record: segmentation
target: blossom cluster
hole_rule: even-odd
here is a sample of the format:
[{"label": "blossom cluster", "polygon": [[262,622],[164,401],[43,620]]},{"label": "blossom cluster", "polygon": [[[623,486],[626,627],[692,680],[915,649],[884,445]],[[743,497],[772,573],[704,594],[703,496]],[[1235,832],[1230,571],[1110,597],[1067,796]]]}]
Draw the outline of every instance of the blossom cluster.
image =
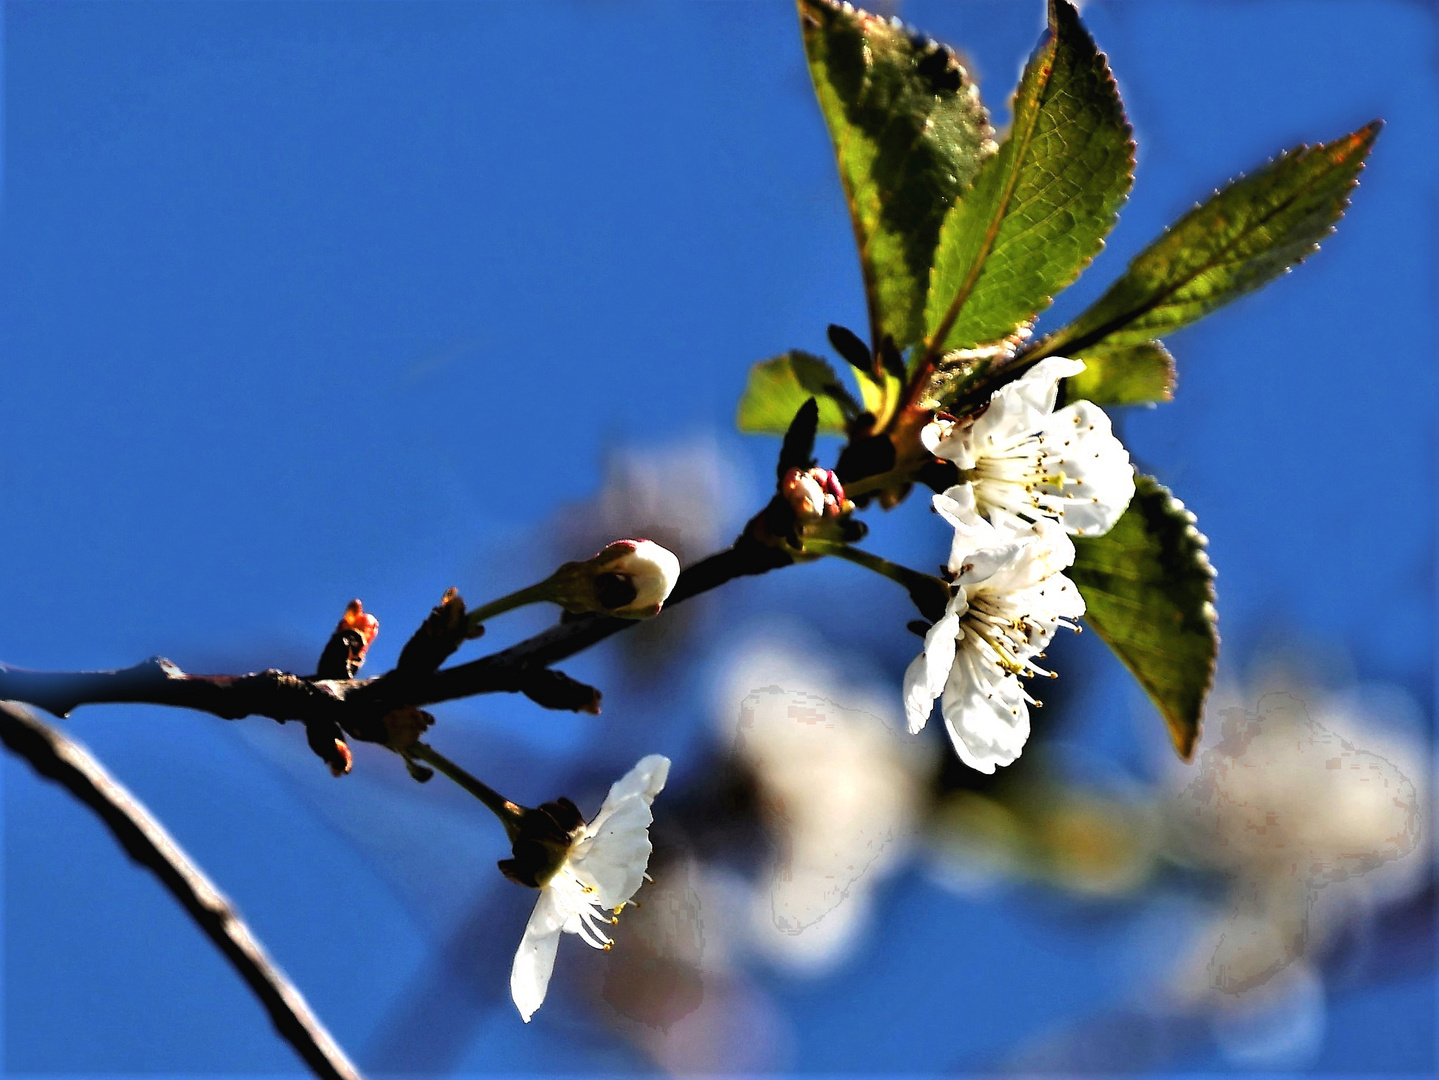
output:
[{"label": "blossom cluster", "polygon": [[1113,433],[1106,413],[1085,400],[1055,410],[1060,381],[1084,369],[1084,361],[1052,356],[996,390],[983,410],[963,419],[935,418],[920,434],[927,451],[957,467],[961,481],[933,498],[934,509],[955,529],[947,570],[952,594],[943,614],[926,632],[924,648],[905,673],[904,694],[908,725],[915,734],[925,726],[937,698],[955,751],[966,764],[987,774],[1017,759],[1030,733],[1029,705],[1037,704],[1020,679],[1049,673],[1037,663],[1059,627],[1073,627],[1086,608],[1077,588],[1062,572],[1076,559],[1072,536],[1097,536],[1109,531],[1127,507],[1136,489],[1128,453]]}]

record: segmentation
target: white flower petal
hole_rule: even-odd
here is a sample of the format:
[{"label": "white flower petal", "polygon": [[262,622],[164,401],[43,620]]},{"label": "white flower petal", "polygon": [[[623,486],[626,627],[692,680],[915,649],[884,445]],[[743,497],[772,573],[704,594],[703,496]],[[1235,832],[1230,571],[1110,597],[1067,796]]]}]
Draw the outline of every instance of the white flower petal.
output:
[{"label": "white flower petal", "polygon": [[638,795],[652,801],[665,786],[671,763],[669,759],[661,755],[655,754],[644,757],[623,777],[612,785],[605,801],[594,820],[598,822],[604,818],[608,807],[629,796]]},{"label": "white flower petal", "polygon": [[981,772],[993,773],[997,766],[1007,766],[1019,757],[1030,730],[1027,704],[1019,680],[979,654],[977,648],[961,648],[944,690],[942,708],[947,730],[958,755],[964,763]]},{"label": "white flower petal", "polygon": [[937,696],[929,691],[929,670],[930,658],[927,646],[908,666],[903,679],[903,697],[908,729],[911,734],[916,734],[925,727]]},{"label": "white flower petal", "polygon": [[647,831],[653,820],[650,804],[665,785],[671,762],[663,755],[649,755],[612,786],[600,810],[584,830],[576,844],[570,862],[576,877],[596,890],[598,903],[611,910],[628,901],[640,887],[652,848]]},{"label": "white flower petal", "polygon": [[931,500],[933,508],[954,528],[983,529],[987,524],[978,513],[972,485],[964,482],[950,487],[942,493],[935,494]]},{"label": "white flower petal", "polygon": [[[1054,389],[1061,379],[1077,375],[1085,369],[1086,365],[1082,359],[1053,356],[1039,361],[1028,370],[1024,377],[1034,382],[1047,384]],[[1053,407],[1051,403],[1048,407],[1051,411]]]},{"label": "white flower petal", "polygon": [[986,592],[999,594],[1014,593],[1029,589],[1073,564],[1075,553],[1073,543],[1065,531],[1051,519],[1043,518],[1027,526],[1024,534],[1003,545],[971,557],[971,565],[976,568],[956,579],[972,591],[976,587],[982,587]]},{"label": "white flower petal", "polygon": [[1040,427],[1053,410],[1056,401],[1059,380],[1083,370],[1084,362],[1061,357],[1051,357],[1037,363],[1022,375],[1003,386],[993,394],[989,406],[974,423],[969,436],[969,444],[975,457],[979,457],[990,451],[1011,446]]},{"label": "white flower petal", "polygon": [[649,798],[634,794],[620,801],[597,830],[578,845],[570,865],[577,879],[596,891],[595,898],[602,907],[611,910],[629,901],[639,889],[652,851],[648,830],[653,820]]},{"label": "white flower petal", "polygon": [[1066,407],[1050,417],[1045,426],[1045,449],[1058,459],[1058,466],[1065,478],[1063,489],[1057,493],[1063,498],[1062,521],[1068,532],[1095,537],[1109,531],[1127,507],[1134,494],[1134,472],[1127,450],[1113,434],[1111,421],[1101,408],[1087,400]]},{"label": "white flower petal", "polygon": [[545,998],[554,966],[560,934],[571,913],[562,909],[555,890],[543,887],[525,930],[513,963],[510,983],[513,1000],[524,1021],[528,1023]]},{"label": "white flower petal", "polygon": [[937,418],[931,421],[920,430],[920,442],[929,452],[941,456],[940,449],[946,445],[952,435],[955,425],[953,420]]},{"label": "white flower petal", "polygon": [[953,462],[959,469],[966,470],[972,468],[974,464],[970,450],[968,433],[970,425],[958,423],[952,420],[936,420],[931,422],[920,430],[920,443],[934,456]]},{"label": "white flower petal", "polygon": [[926,634],[923,652],[908,666],[904,681],[904,691],[906,714],[909,730],[913,734],[923,729],[932,710],[934,702],[942,692],[945,680],[954,661],[957,635],[964,602],[961,594],[951,600],[944,616],[934,624]]},{"label": "white flower petal", "polygon": [[996,573],[1000,567],[1016,558],[1018,541],[1005,531],[997,529],[977,513],[973,485],[960,483],[931,498],[933,507],[955,530],[948,567],[962,581],[982,580]]},{"label": "white flower petal", "polygon": [[1025,373],[1002,388],[998,393],[1008,393],[1036,411],[1042,419],[1053,412],[1060,380],[1075,375],[1084,370],[1086,364],[1081,360],[1055,356],[1047,358],[1033,365]]}]

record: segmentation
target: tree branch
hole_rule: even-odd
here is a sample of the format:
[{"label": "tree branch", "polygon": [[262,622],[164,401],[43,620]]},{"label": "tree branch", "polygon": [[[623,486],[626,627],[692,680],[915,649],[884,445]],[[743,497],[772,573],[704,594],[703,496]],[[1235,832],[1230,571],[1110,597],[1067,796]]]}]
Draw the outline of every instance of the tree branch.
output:
[{"label": "tree branch", "polygon": [[[0,666],[0,699],[25,702],[62,717],[80,705],[105,703],[139,703],[189,708],[232,720],[255,714],[280,721],[333,722],[359,740],[385,742],[382,717],[396,708],[428,705],[485,693],[526,691],[548,666],[633,625],[635,620],[588,614],[560,624],[491,656],[434,672],[391,671],[374,680],[306,678],[273,669],[245,675],[189,675],[159,656],[121,671],[43,672]],[[742,576],[760,574],[790,563],[790,556],[743,536],[733,547],[709,556],[683,571],[666,605],[673,605]]]},{"label": "tree branch", "polygon": [[41,775],[62,785],[99,816],[132,859],[151,870],[222,952],[260,1000],[282,1038],[289,1043],[317,1076],[329,1080],[363,1080],[360,1073],[311,1011],[299,991],[286,979],[233,907],[143,805],[121,786],[87,750],[16,706],[0,700],[0,741],[25,760]]}]

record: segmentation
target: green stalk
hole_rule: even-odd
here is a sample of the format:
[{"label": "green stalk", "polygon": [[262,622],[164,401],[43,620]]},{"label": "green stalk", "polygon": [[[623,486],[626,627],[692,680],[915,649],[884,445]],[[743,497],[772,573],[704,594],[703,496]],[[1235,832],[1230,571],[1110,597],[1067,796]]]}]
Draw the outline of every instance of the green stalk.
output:
[{"label": "green stalk", "polygon": [[923,615],[932,620],[939,618],[952,595],[951,586],[944,580],[892,562],[874,554],[839,542],[820,540],[805,540],[804,549],[807,553],[837,557],[864,567],[901,585]]},{"label": "green stalk", "polygon": [[473,795],[498,817],[512,840],[517,836],[520,821],[525,812],[523,808],[506,799],[480,780],[423,742],[417,742],[407,750],[407,755],[430,765],[468,792]]},{"label": "green stalk", "polygon": [[896,484],[913,482],[913,467],[903,469],[895,469],[865,477],[845,484],[844,489],[847,497],[862,496]]},{"label": "green stalk", "polygon": [[467,617],[470,630],[474,631],[478,626],[495,616],[510,610],[533,603],[552,600],[552,577],[543,581],[502,597],[469,612]]}]

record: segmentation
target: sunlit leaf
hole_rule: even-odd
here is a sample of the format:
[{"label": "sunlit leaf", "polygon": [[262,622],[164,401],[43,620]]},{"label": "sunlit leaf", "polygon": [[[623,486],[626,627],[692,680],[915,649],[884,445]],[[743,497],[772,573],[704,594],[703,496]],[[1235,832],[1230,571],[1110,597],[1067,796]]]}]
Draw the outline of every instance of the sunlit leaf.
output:
[{"label": "sunlit leaf", "polygon": [[925,308],[926,337],[932,354],[1004,338],[1049,305],[1054,294],[1071,283],[1102,246],[1132,183],[1134,145],[1115,84],[1106,62],[1067,0],[1051,0],[1049,32],[1025,68],[1014,102],[1014,122],[998,153],[984,164],[971,191],[965,193],[944,221]]},{"label": "sunlit leaf", "polygon": [[944,213],[993,149],[990,125],[972,80],[950,49],[907,30],[897,23],[827,0],[798,0],[804,41],[817,96],[832,137],[859,250],[874,348],[889,334],[901,350],[921,337],[924,295]]},{"label": "sunlit leaf", "polygon": [[1159,341],[1147,341],[1135,344],[1110,347],[1102,343],[1077,356],[1087,364],[1084,371],[1064,381],[1066,400],[1086,399],[1101,405],[1116,405],[1166,401],[1172,399],[1175,382],[1175,367],[1173,357]]},{"label": "sunlit leaf", "polygon": [[1038,346],[1039,355],[1084,355],[1099,343],[1110,349],[1142,343],[1164,335],[1267,283],[1314,252],[1341,216],[1381,125],[1376,121],[1331,143],[1292,149],[1251,175],[1238,179],[1183,217],[1131,262],[1127,272],[1084,314]]},{"label": "sunlit leaf", "polygon": [[1137,492],[1127,511],[1109,533],[1096,538],[1076,537],[1077,558],[1069,572],[1088,605],[1085,619],[1131,671],[1164,716],[1176,749],[1185,760],[1192,756],[1205,699],[1213,679],[1218,643],[1213,570],[1205,552],[1206,540],[1196,527],[1194,515],[1152,477],[1136,475]]},{"label": "sunlit leaf", "polygon": [[800,406],[812,396],[818,405],[818,430],[822,433],[838,433],[844,431],[846,419],[858,413],[861,408],[825,360],[803,351],[794,350],[780,356],[754,364],[738,407],[736,422],[741,431],[753,433],[784,434]]}]

